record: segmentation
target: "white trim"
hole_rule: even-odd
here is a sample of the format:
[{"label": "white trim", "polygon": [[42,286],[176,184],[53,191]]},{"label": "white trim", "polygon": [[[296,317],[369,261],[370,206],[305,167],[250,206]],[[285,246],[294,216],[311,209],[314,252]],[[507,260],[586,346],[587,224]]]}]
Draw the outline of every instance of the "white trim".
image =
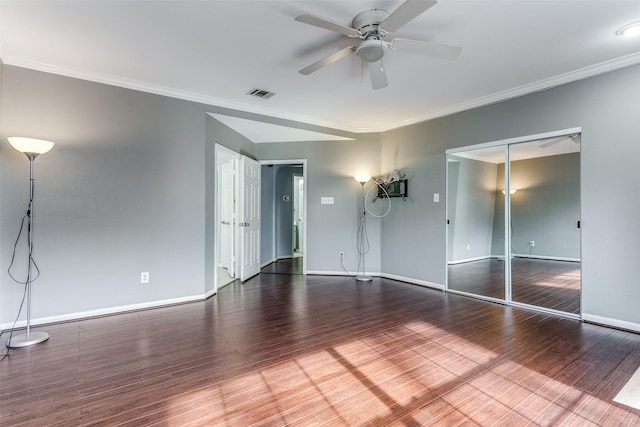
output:
[{"label": "white trim", "polygon": [[444,291],[445,289],[444,285],[432,282],[401,276],[385,273],[381,273],[380,277],[384,278],[403,282],[417,285],[425,287],[432,288],[437,290]]},{"label": "white trim", "polygon": [[601,325],[613,327],[619,329],[627,330],[636,332],[640,332],[640,324],[632,322],[610,318],[584,313],[582,315],[582,320],[586,322]]},{"label": "white trim", "polygon": [[635,65],[640,63],[640,53],[635,53],[575,70],[535,82],[491,94],[437,110],[433,112],[402,121],[393,125],[382,128],[369,127],[357,128],[346,127],[333,123],[315,120],[309,117],[302,117],[291,114],[284,114],[280,111],[276,111],[214,97],[159,85],[155,85],[111,75],[94,73],[11,57],[5,48],[2,57],[4,64],[19,67],[135,90],[219,107],[232,109],[315,125],[355,133],[383,132],[398,128],[403,127],[514,98],[620,69]]},{"label": "white trim", "polygon": [[[337,276],[349,276],[354,278],[354,280],[356,276],[355,273],[349,273],[344,271],[338,270],[340,271],[336,271],[310,270],[312,271],[307,271],[306,275],[307,274],[310,275],[314,275]],[[380,277],[380,273],[378,273],[366,272],[365,275],[368,275],[374,277]]]},{"label": "white trim", "polygon": [[204,294],[204,299],[207,299],[217,294],[217,290],[216,289],[212,289]]},{"label": "white trim", "polygon": [[[559,257],[555,256],[534,255],[518,254],[511,254],[511,258],[537,259],[544,260],[562,261],[569,262],[581,262],[580,258]],[[499,260],[504,261],[505,257],[504,255],[492,255],[491,257]]]},{"label": "white trim", "polygon": [[496,258],[495,256],[491,255],[486,255],[488,256],[483,256],[470,258],[452,261],[448,261],[446,265],[454,265],[459,264],[476,261],[488,259]]},{"label": "white trim", "polygon": [[[124,313],[127,312],[155,308],[192,302],[202,301],[207,298],[207,294],[190,296],[135,304],[98,309],[79,312],[33,319],[31,321],[31,325],[39,325],[63,322],[67,321],[78,320],[101,316]],[[13,323],[0,324],[0,329],[4,331],[11,329]],[[15,328],[26,327],[26,320],[17,321]]]},{"label": "white trim", "polygon": [[345,128],[331,123],[293,114],[284,114],[280,111],[263,108],[258,108],[254,105],[229,101],[229,100],[164,86],[106,74],[93,73],[75,69],[63,67],[17,58],[9,57],[4,60],[4,64],[78,79],[159,95],[182,100],[190,101],[207,105],[278,118],[286,120],[290,120],[336,130],[354,133],[363,132],[370,132],[374,130]]},{"label": "white trim", "polygon": [[581,262],[581,259],[579,258],[560,257],[554,256],[532,255],[525,255],[515,254],[514,257],[517,258],[527,258],[532,259],[551,260],[556,261],[575,262]]},{"label": "white trim", "polygon": [[[617,58],[597,64],[592,65],[528,84],[498,92],[434,111],[434,112],[403,121],[397,124],[396,127],[403,127],[418,123],[427,121],[484,106],[515,98],[591,77],[639,64],[640,62],[640,53],[634,53],[629,55]],[[392,127],[384,130],[390,130],[394,127]]]}]

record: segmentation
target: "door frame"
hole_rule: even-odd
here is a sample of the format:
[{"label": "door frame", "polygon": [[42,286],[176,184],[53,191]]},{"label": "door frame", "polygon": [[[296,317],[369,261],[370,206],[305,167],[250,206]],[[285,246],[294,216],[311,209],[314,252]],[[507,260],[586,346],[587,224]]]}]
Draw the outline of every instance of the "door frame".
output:
[{"label": "door frame", "polygon": [[[292,217],[294,222],[297,220],[295,215],[296,211],[295,207],[297,203],[301,204],[303,208],[304,208],[303,202],[299,196],[299,188],[296,188],[296,182],[297,178],[302,180],[303,190],[303,200],[304,198],[304,193],[306,193],[306,184],[303,175],[298,173],[293,173],[292,176]],[[295,239],[296,235],[294,225],[292,222],[292,228],[294,228],[292,231],[292,257],[295,257]],[[301,227],[298,227],[299,241],[303,241],[300,247],[302,255],[304,256],[304,236],[300,232]],[[302,226],[303,228],[306,221],[304,217],[304,209],[302,210],[302,217],[303,221]]]},{"label": "door frame", "polygon": [[[302,165],[303,170],[302,174],[305,185],[305,190],[303,196],[303,217],[305,220],[303,224],[303,228],[302,233],[304,245],[303,246],[303,275],[307,275],[307,266],[308,252],[307,237],[308,223],[309,223],[307,206],[308,202],[308,190],[307,159],[279,159],[277,160],[260,160],[259,162],[262,166],[271,165]],[[275,243],[275,235],[271,238]]]},{"label": "door frame", "polygon": [[[511,220],[510,197],[505,197],[505,279],[505,296],[503,300],[483,296],[455,290],[449,288],[448,266],[449,240],[449,202],[448,198],[449,190],[449,155],[467,151],[501,146],[505,146],[505,188],[510,188],[510,153],[509,146],[520,143],[563,136],[577,133],[582,134],[582,127],[575,127],[560,130],[511,138],[449,149],[445,150],[445,194],[446,198],[445,209],[445,241],[444,262],[445,292],[461,294],[475,298],[512,306],[521,307],[547,313],[575,319],[583,319],[582,283],[580,287],[580,314],[574,314],[512,301],[510,252],[511,242]],[[580,192],[582,192],[582,166],[580,172]],[[580,204],[584,198],[580,197]],[[582,246],[582,237],[580,241]]]}]

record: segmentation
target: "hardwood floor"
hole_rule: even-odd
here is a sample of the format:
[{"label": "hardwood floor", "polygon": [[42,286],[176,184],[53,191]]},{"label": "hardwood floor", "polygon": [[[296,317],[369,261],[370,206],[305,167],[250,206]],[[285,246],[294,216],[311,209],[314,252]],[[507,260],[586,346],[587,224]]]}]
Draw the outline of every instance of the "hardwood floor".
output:
[{"label": "hardwood floor", "polygon": [[[538,259],[512,258],[512,297],[514,301],[575,314],[580,314],[580,290],[581,284],[580,263]],[[453,289],[493,298],[504,299],[504,261],[493,259],[487,259],[449,266],[449,287]]]},{"label": "hardwood floor", "polygon": [[640,412],[611,401],[640,365],[640,335],[509,307],[375,277],[372,283],[360,283],[351,278],[281,274],[262,274],[243,284],[232,283],[207,301],[46,326],[50,340],[32,347],[11,350],[10,356],[0,363],[0,426],[160,425],[165,426],[204,425],[224,426],[341,425],[407,426],[474,425],[632,426],[640,424]]}]

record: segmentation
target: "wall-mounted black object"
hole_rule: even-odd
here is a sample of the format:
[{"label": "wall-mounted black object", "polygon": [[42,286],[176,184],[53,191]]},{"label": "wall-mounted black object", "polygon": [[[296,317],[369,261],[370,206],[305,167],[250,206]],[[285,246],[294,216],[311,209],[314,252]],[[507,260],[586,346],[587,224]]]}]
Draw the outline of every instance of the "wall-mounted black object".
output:
[{"label": "wall-mounted black object", "polygon": [[382,184],[378,186],[378,191],[377,198],[397,197],[401,197],[404,199],[408,196],[407,187],[408,179],[401,179],[403,180],[396,181],[386,184]]}]

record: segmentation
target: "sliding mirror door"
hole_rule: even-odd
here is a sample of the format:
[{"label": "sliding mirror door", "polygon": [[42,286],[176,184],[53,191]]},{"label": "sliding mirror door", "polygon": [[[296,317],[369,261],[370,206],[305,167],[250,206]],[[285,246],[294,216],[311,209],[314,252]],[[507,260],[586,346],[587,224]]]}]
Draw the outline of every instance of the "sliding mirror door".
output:
[{"label": "sliding mirror door", "polygon": [[511,195],[511,281],[512,301],[542,308],[576,314],[580,314],[580,288],[581,278],[580,255],[580,135],[576,134],[549,139],[509,145],[510,171],[510,187],[517,192]]},{"label": "sliding mirror door", "polygon": [[[505,246],[503,224],[497,218],[504,218],[504,201],[504,195],[498,185],[500,181],[504,182],[504,167],[500,170],[499,165],[504,165],[506,156],[506,146],[496,147],[452,153],[447,155],[447,213],[448,223],[447,288],[452,291],[480,296],[491,299],[505,300],[505,273],[504,250]],[[503,212],[495,212],[502,206]],[[502,172],[502,179],[498,176]]]}]

